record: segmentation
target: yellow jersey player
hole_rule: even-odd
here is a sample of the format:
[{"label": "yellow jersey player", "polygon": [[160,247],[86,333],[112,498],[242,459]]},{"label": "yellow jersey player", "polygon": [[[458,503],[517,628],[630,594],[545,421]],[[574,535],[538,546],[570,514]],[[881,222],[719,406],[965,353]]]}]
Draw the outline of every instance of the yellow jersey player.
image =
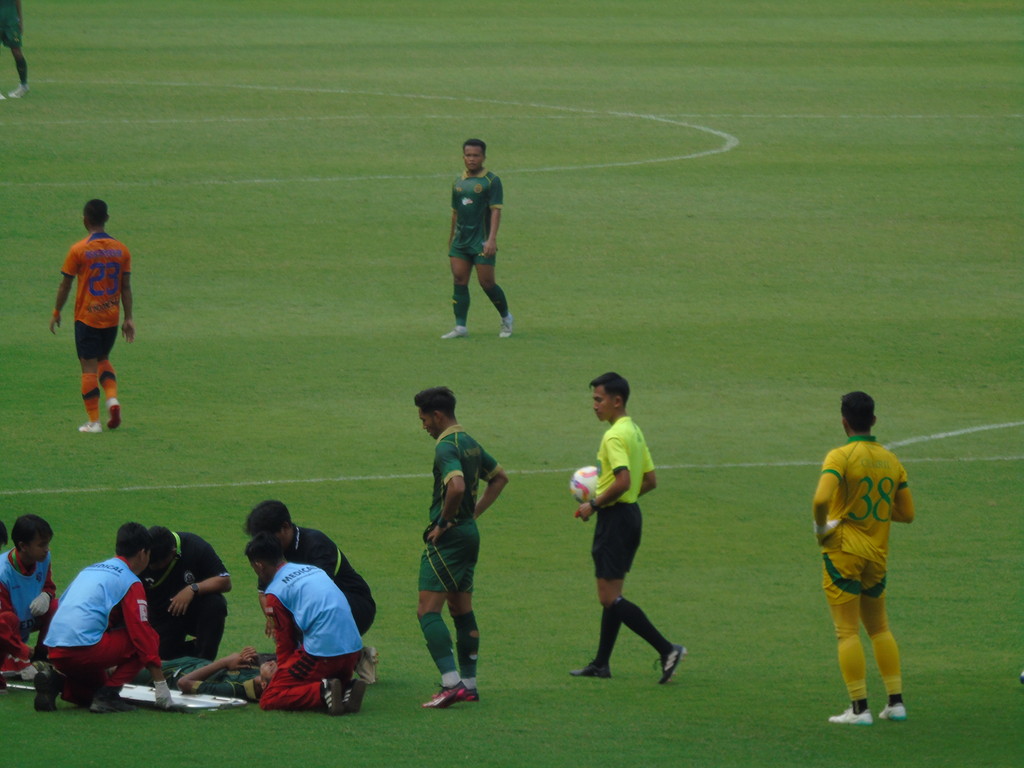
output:
[{"label": "yellow jersey player", "polygon": [[880,445],[870,433],[875,423],[874,400],[863,391],[844,394],[841,403],[842,425],[849,439],[846,444],[827,453],[813,501],[814,528],[823,556],[823,585],[837,633],[839,666],[852,703],[846,711],[828,719],[839,724],[871,725],[873,721],[867,702],[866,661],[858,626],[862,622],[872,644],[874,656],[888,694],[888,702],[878,715],[883,719],[902,722],[907,716],[902,696],[902,681],[898,646],[888,625],[885,597],[889,534],[891,522],[913,522],[914,506],[905,470],[895,455]]}]

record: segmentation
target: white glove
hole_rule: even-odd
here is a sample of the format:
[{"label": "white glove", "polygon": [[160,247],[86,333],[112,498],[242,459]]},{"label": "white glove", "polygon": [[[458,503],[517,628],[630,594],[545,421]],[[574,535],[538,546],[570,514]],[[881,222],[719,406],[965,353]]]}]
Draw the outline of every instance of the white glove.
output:
[{"label": "white glove", "polygon": [[45,592],[41,592],[29,605],[29,610],[33,617],[39,617],[45,615],[48,611],[50,606],[51,598],[49,594]]},{"label": "white glove", "polygon": [[166,681],[160,681],[154,683],[156,705],[160,708],[165,709],[171,709],[173,705],[171,694]]},{"label": "white glove", "polygon": [[33,682],[39,670],[34,664],[30,664],[19,671],[19,675],[22,681]]},{"label": "white glove", "polygon": [[814,524],[814,531],[819,540],[822,540],[830,534],[839,525],[840,521],[839,519],[832,519],[834,520],[829,520],[823,525]]}]

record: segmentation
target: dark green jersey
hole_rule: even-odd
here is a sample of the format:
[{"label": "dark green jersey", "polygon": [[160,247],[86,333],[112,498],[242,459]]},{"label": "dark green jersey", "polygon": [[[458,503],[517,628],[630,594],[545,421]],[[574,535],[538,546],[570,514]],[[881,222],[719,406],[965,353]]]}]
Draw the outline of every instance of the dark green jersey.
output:
[{"label": "dark green jersey", "polygon": [[[205,680],[199,683],[194,692],[209,695],[252,700],[256,700],[252,684],[245,684],[261,675],[257,667],[249,667],[236,670],[222,669],[214,672]],[[186,675],[210,664],[209,660],[197,657],[180,657],[161,661],[161,667],[169,686],[176,689],[178,680]],[[143,668],[132,681],[137,684],[152,685],[152,675]]]},{"label": "dark green jersey", "polygon": [[5,21],[13,21],[16,25],[19,19],[15,0],[0,0],[0,20]]},{"label": "dark green jersey", "polygon": [[488,170],[478,176],[463,175],[455,180],[452,190],[452,208],[456,215],[455,230],[451,248],[476,255],[481,252],[490,232],[491,209],[503,207],[503,190],[500,178]]},{"label": "dark green jersey", "polygon": [[455,520],[471,520],[474,513],[479,482],[482,479],[486,481],[493,477],[499,467],[498,463],[470,436],[458,425],[452,425],[437,438],[433,471],[434,479],[433,497],[430,512],[431,521],[436,521],[440,515],[443,508],[448,481],[455,476],[462,476],[467,490],[462,498]]}]

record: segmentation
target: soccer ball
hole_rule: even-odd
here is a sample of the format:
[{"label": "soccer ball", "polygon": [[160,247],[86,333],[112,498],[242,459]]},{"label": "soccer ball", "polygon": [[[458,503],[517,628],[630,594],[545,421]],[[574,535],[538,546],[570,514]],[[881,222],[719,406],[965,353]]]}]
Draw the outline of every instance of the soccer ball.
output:
[{"label": "soccer ball", "polygon": [[572,495],[578,502],[583,503],[592,500],[596,494],[598,474],[597,468],[593,466],[587,466],[574,471],[569,484],[570,491]]}]

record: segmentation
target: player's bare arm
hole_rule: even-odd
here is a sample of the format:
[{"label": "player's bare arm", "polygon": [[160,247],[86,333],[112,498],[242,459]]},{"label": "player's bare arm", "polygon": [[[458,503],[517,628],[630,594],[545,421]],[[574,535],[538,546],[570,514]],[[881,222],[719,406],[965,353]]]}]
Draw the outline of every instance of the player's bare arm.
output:
[{"label": "player's bare arm", "polygon": [[652,470],[643,474],[641,485],[638,496],[642,496],[653,490],[657,487],[657,481],[655,471]]},{"label": "player's bare arm", "polygon": [[213,674],[223,669],[236,670],[241,668],[254,666],[257,659],[257,653],[253,647],[246,647],[242,651],[234,653],[210,663],[181,677],[177,685],[179,691],[183,693],[194,693],[201,682],[205,681]]},{"label": "player's bare arm", "polygon": [[133,343],[135,336],[135,328],[133,320],[133,298],[130,281],[130,273],[123,274],[121,302],[124,317],[122,325],[122,333],[127,343]]},{"label": "player's bare arm", "polygon": [[198,590],[194,590],[191,585],[187,585],[174,596],[169,603],[168,612],[174,616],[183,616],[195,598],[202,594],[227,593],[231,588],[231,581],[229,576],[214,576],[197,583]]},{"label": "player's bare arm", "polygon": [[63,274],[57,293],[55,301],[55,308],[49,326],[50,332],[54,334],[61,323],[61,312],[66,302],[71,290],[73,282],[73,278]]},{"label": "player's bare arm", "polygon": [[831,472],[823,472],[819,478],[819,482],[814,495],[812,505],[813,516],[815,525],[820,526],[824,525],[826,521],[828,512],[829,504],[839,484],[839,478]]},{"label": "player's bare arm", "polygon": [[[439,522],[446,521],[454,521],[466,489],[464,477],[460,475],[453,475],[446,485],[444,506],[441,511],[441,518]],[[435,525],[427,536],[427,542],[436,543],[449,526]]]},{"label": "player's bare arm", "polygon": [[489,236],[483,247],[483,255],[489,258],[495,256],[497,249],[497,236],[501,218],[501,208],[490,208],[490,223]]},{"label": "player's bare arm", "polygon": [[585,522],[594,514],[597,507],[604,507],[615,503],[631,487],[631,475],[628,469],[623,467],[615,471],[613,482],[607,489],[592,500],[592,501],[582,503],[575,514]]},{"label": "player's bare arm", "polygon": [[912,523],[915,517],[915,509],[912,495],[908,487],[903,487],[897,491],[891,517],[893,522],[906,523]]},{"label": "player's bare arm", "polygon": [[479,518],[495,501],[508,483],[509,479],[507,475],[503,469],[498,468],[495,474],[488,480],[483,494],[478,501],[474,510],[474,519]]}]

